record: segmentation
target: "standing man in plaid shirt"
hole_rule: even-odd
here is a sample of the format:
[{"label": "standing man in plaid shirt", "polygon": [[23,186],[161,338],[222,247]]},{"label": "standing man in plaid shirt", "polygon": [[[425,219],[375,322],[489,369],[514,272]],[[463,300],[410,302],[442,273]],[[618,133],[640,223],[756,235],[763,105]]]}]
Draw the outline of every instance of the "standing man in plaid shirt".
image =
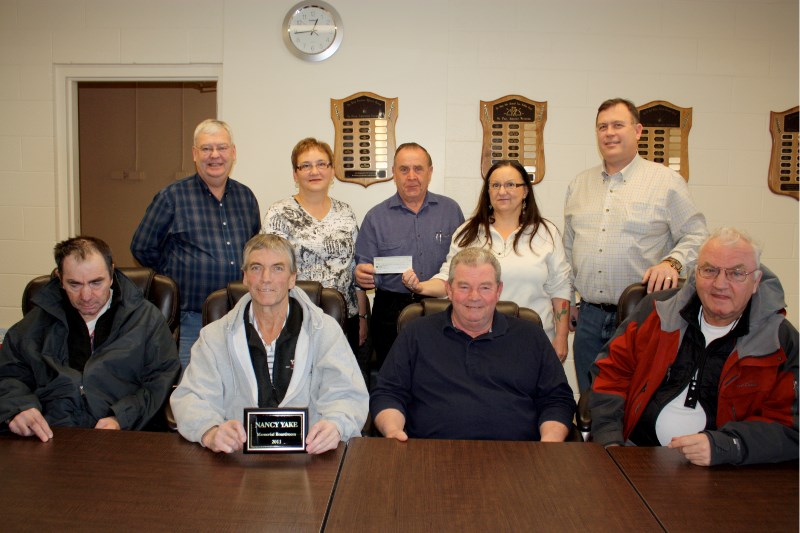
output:
[{"label": "standing man in plaid shirt", "polygon": [[256,198],[248,187],[230,178],[230,172],[236,160],[236,149],[230,127],[224,122],[208,118],[195,128],[192,151],[197,173],[167,186],[154,197],[132,239],[131,252],[140,263],[174,279],[180,288],[181,322],[179,355],[183,369],[188,365],[191,348],[198,336],[201,325],[202,304],[210,293],[241,277],[239,261],[245,243],[260,231],[260,212]]},{"label": "standing man in plaid shirt", "polygon": [[578,385],[581,393],[589,387],[589,370],[595,358],[615,331],[618,298],[628,285],[638,282],[646,283],[648,292],[677,287],[681,271],[688,272],[687,266],[696,260],[697,250],[708,234],[704,217],[698,210],[690,196],[688,186],[679,173],[663,165],[645,160],[638,153],[638,143],[643,129],[636,106],[628,100],[616,98],[601,103],[596,116],[596,137],[603,164],[582,172],[568,186],[565,204],[564,250],[572,269],[573,287],[581,296],[580,312],[577,307],[571,307],[570,328],[575,331],[573,350]]}]

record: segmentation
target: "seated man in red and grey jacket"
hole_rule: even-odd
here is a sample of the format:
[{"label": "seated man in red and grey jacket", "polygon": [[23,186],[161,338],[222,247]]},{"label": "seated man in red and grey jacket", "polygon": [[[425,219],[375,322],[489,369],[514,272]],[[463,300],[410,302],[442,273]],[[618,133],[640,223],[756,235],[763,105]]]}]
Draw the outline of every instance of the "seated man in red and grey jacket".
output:
[{"label": "seated man in red and grey jacket", "polygon": [[784,317],[784,293],[779,280],[760,263],[760,248],[745,234],[732,228],[723,228],[713,233],[700,248],[697,263],[682,290],[657,292],[645,298],[599,354],[592,368],[593,381],[590,402],[593,439],[603,445],[667,446],[679,450],[692,463],[705,466],[725,463],[744,464],[785,461],[798,458],[798,330]]}]

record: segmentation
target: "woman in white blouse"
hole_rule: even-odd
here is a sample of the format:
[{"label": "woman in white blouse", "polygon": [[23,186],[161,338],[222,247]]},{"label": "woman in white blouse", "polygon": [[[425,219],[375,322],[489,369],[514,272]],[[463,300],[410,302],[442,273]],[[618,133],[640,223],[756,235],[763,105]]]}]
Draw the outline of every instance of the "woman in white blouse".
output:
[{"label": "woman in white blouse", "polygon": [[348,326],[347,336],[354,353],[358,356],[359,348],[367,339],[367,298],[363,291],[357,290],[354,278],[355,258],[355,243],[358,231],[356,217],[350,206],[329,196],[329,191],[334,180],[333,153],[329,145],[313,138],[305,138],[296,144],[291,155],[294,179],[297,192],[294,196],[278,201],[269,207],[263,221],[262,232],[280,235],[290,241],[295,246],[297,257],[298,279],[318,281],[325,287],[337,289],[346,299],[348,310]]},{"label": "woman in white blouse", "polygon": [[499,161],[488,170],[474,214],[454,234],[448,256],[439,273],[427,281],[421,283],[412,269],[403,274],[403,282],[409,290],[423,295],[443,297],[451,259],[460,250],[467,247],[485,247],[493,252],[501,263],[502,298],[532,309],[540,315],[545,331],[562,363],[568,355],[568,327],[570,290],[570,268],[566,260],[560,235],[556,227],[542,217],[534,198],[532,183],[525,169],[516,161]]}]

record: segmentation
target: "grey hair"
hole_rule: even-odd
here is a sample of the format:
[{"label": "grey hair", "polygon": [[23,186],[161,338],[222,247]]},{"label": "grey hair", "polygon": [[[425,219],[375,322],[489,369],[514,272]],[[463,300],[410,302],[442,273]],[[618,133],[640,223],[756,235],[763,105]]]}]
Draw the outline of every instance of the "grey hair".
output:
[{"label": "grey hair", "polygon": [[453,284],[455,269],[460,263],[467,266],[480,266],[484,264],[490,264],[493,268],[495,272],[495,282],[499,284],[501,280],[501,267],[499,262],[495,256],[489,251],[483,248],[473,247],[469,247],[460,251],[451,259],[448,276],[448,283]]},{"label": "grey hair", "polygon": [[245,245],[242,258],[242,270],[244,271],[247,267],[250,254],[258,250],[272,250],[286,255],[289,263],[290,272],[293,274],[297,272],[295,249],[289,241],[279,235],[260,233],[250,239]]},{"label": "grey hair", "polygon": [[723,246],[729,247],[734,245],[741,241],[751,246],[753,250],[756,268],[760,268],[760,259],[762,251],[761,245],[752,238],[747,232],[731,227],[721,227],[714,230],[698,249],[698,257],[707,244],[712,240],[717,240]]},{"label": "grey hair", "polygon": [[219,132],[220,130],[224,130],[228,135],[230,140],[230,144],[234,144],[233,135],[232,131],[229,125],[223,121],[215,119],[206,119],[199,123],[195,129],[193,139],[193,143],[196,147],[198,138],[202,134],[211,134]]}]

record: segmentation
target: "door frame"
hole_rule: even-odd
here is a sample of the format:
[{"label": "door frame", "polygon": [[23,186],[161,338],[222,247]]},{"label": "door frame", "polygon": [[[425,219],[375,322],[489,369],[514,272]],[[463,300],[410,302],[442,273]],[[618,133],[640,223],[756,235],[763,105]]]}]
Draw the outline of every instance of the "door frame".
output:
[{"label": "door frame", "polygon": [[55,180],[56,240],[60,241],[80,233],[79,149],[78,110],[78,83],[86,81],[105,82],[213,81],[217,82],[217,115],[222,117],[222,64],[164,65],[90,65],[56,64],[54,68],[55,132]]}]

